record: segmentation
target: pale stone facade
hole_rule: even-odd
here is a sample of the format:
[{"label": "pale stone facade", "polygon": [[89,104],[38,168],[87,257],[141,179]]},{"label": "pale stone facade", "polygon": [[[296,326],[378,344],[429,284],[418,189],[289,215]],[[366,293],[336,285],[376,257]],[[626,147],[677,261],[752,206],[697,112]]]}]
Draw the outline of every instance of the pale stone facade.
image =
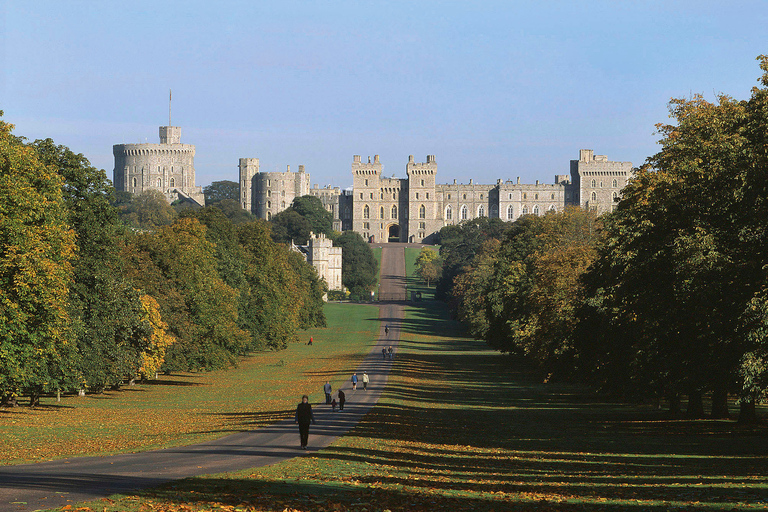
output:
[{"label": "pale stone facade", "polygon": [[273,216],[289,207],[294,199],[309,194],[310,184],[310,176],[305,171],[304,165],[298,165],[298,172],[291,172],[289,165],[285,172],[260,172],[258,158],[240,158],[239,165],[240,201],[243,209],[251,212],[259,218],[270,220]]},{"label": "pale stone facade", "polygon": [[161,126],[159,129],[160,143],[117,144],[113,146],[115,165],[113,172],[113,183],[116,190],[137,194],[149,189],[160,190],[170,202],[180,198],[189,199],[201,206],[206,205],[202,188],[195,185],[195,171],[194,167],[195,145],[180,143],[181,127]]},{"label": "pale stone facade", "polygon": [[306,246],[297,246],[291,243],[291,247],[302,254],[308,263],[312,264],[320,278],[324,280],[327,285],[329,291],[339,291],[343,290],[342,279],[342,248],[333,246],[332,241],[323,234],[318,234],[310,233],[310,237]]},{"label": "pale stone facade", "polygon": [[[351,167],[353,182],[351,190],[311,187],[305,192],[320,198],[327,210],[333,214],[335,231],[354,230],[370,242],[432,242],[440,229],[445,226],[480,217],[500,218],[505,221],[513,221],[525,214],[542,215],[549,211],[561,211],[568,205],[578,205],[603,213],[612,210],[620,196],[621,190],[633,175],[632,162],[610,162],[605,155],[594,155],[592,150],[581,150],[579,160],[570,161],[570,175],[556,175],[553,183],[520,184],[519,177],[515,182],[498,180],[495,184],[475,184],[471,178],[468,184],[440,184],[436,183],[437,163],[434,155],[427,155],[426,162],[417,163],[411,155],[406,165],[406,178],[386,177],[382,175],[383,167],[378,155],[363,161],[359,155],[354,155]],[[268,181],[242,180],[243,173],[241,160],[241,197],[245,197],[242,189],[252,183],[254,194],[274,194],[280,190]],[[309,183],[309,175],[302,171],[282,179],[287,180],[293,179],[293,187],[298,189],[298,181]],[[244,207],[261,218],[271,218],[263,211],[243,200]],[[287,200],[276,210],[270,210],[271,216],[291,205]]]}]

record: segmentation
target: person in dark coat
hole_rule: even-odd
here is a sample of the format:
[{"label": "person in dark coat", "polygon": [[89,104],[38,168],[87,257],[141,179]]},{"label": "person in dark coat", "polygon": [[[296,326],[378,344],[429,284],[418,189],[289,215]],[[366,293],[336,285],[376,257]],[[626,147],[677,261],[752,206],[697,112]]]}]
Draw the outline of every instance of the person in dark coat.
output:
[{"label": "person in dark coat", "polygon": [[338,391],[339,403],[339,405],[340,411],[344,409],[344,405],[346,400],[345,394],[340,388]]},{"label": "person in dark coat", "polygon": [[311,406],[308,402],[308,396],[303,394],[301,403],[299,403],[296,410],[295,421],[299,426],[301,448],[306,450],[308,442],[309,426],[315,423],[315,420],[312,411]]}]

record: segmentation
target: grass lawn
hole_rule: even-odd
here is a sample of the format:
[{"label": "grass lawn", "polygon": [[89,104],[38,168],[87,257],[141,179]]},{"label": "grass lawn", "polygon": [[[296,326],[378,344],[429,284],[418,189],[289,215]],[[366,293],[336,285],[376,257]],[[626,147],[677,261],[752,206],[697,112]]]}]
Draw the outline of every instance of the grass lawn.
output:
[{"label": "grass lawn", "polygon": [[[335,389],[344,381],[370,349],[379,331],[378,307],[354,304],[326,304],[325,309],[329,327],[302,332],[302,343],[291,344],[285,351],[260,353],[243,359],[237,369],[204,373],[179,373],[161,377],[156,381],[84,397],[69,396],[56,403],[55,398],[44,398],[40,407],[0,408],[0,464],[31,462],[78,455],[139,451],[182,444],[189,444],[270,423],[291,415],[302,394],[308,394],[313,402],[325,399],[321,387],[328,378]],[[309,336],[313,336],[313,346],[306,346]]]},{"label": "grass lawn", "polygon": [[484,344],[461,337],[459,326],[448,319],[441,304],[430,301],[417,304],[408,310],[393,372],[380,402],[351,433],[322,451],[267,467],[226,474],[187,479],[114,502],[100,501],[86,505],[93,510],[132,510],[199,511],[205,510],[296,511],[380,510],[523,511],[560,510],[572,511],[761,510],[768,508],[768,432],[765,427],[741,427],[729,420],[669,421],[653,408],[607,402],[583,387],[535,381],[520,363],[485,349]]}]

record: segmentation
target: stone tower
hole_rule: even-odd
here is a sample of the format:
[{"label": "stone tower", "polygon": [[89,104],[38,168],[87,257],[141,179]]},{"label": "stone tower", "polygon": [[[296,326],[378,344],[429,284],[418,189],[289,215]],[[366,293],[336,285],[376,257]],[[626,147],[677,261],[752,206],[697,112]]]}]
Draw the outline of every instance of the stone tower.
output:
[{"label": "stone tower", "polygon": [[408,179],[408,209],[404,213],[406,220],[407,230],[404,230],[404,239],[410,242],[421,242],[428,236],[443,227],[443,216],[437,200],[436,191],[436,181],[437,165],[435,155],[427,155],[427,161],[422,163],[415,162],[412,154],[405,168]]},{"label": "stone tower", "polygon": [[115,165],[113,172],[113,183],[116,190],[138,194],[149,189],[156,189],[163,193],[169,202],[182,198],[189,199],[203,207],[205,203],[202,187],[195,186],[195,171],[194,167],[195,145],[181,143],[181,127],[161,126],[159,130],[160,144],[117,144],[113,146]]}]

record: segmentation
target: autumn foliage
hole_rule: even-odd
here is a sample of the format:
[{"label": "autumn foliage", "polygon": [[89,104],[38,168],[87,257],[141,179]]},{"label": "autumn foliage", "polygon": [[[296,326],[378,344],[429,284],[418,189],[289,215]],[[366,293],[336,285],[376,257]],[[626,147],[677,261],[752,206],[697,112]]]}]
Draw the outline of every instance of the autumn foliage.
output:
[{"label": "autumn foliage", "polygon": [[[12,126],[0,121],[0,400],[13,405],[19,396],[27,396],[34,405],[42,393],[87,391],[100,392],[139,378],[153,378],[156,372],[167,370],[207,370],[234,366],[238,357],[256,350],[283,348],[296,337],[296,329],[325,324],[321,303],[325,288],[312,268],[301,257],[272,242],[267,224],[255,220],[235,226],[218,208],[174,211],[162,197],[137,196],[118,200],[103,170],[94,169],[84,157],[46,139],[29,143],[11,133]],[[161,219],[155,210],[166,212]]]}]

